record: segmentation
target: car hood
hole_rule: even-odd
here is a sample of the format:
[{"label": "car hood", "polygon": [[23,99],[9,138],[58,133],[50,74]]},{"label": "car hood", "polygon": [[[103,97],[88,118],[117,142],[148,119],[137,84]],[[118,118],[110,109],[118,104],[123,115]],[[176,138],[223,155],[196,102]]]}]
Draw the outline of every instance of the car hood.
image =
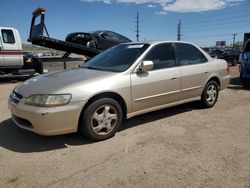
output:
[{"label": "car hood", "polygon": [[96,70],[84,69],[79,69],[60,71],[62,72],[55,72],[35,77],[30,79],[19,85],[15,89],[15,91],[20,94],[24,97],[28,97],[35,94],[61,94],[70,93],[74,96],[79,95],[77,94],[82,92],[80,91],[88,88],[86,86],[93,86],[93,84],[97,82],[102,82],[117,74],[117,73]]}]

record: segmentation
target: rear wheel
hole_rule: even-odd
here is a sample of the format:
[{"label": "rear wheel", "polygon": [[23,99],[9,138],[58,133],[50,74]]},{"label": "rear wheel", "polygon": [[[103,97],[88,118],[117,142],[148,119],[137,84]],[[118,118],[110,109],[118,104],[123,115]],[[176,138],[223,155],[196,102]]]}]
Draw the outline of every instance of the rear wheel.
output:
[{"label": "rear wheel", "polygon": [[201,98],[202,105],[207,108],[213,107],[217,101],[219,92],[219,88],[217,82],[216,82],[212,80],[213,81],[209,81],[205,87],[202,95]]},{"label": "rear wheel", "polygon": [[122,120],[122,112],[121,108],[119,104],[116,100],[109,98],[102,98],[104,99],[99,99],[94,102],[88,106],[86,110],[84,112],[81,125],[81,130],[83,134],[83,135],[92,140],[100,141],[103,140],[113,137],[117,131],[121,124]]}]

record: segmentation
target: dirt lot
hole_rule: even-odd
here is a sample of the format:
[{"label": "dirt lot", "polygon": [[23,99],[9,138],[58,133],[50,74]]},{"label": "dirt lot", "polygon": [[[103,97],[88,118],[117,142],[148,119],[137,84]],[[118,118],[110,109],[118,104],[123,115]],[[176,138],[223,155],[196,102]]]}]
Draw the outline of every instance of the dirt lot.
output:
[{"label": "dirt lot", "polygon": [[250,188],[250,91],[244,90],[239,82],[237,69],[235,66],[232,70],[232,80],[230,86],[220,94],[218,102],[215,107],[208,109],[201,109],[197,103],[190,103],[144,115],[125,121],[122,128],[114,138],[102,142],[94,143],[88,141],[78,134],[73,134],[51,137],[44,137],[28,132],[17,127],[12,123],[7,107],[7,99],[10,92],[18,84],[2,82],[0,86],[0,187],[245,187]]}]

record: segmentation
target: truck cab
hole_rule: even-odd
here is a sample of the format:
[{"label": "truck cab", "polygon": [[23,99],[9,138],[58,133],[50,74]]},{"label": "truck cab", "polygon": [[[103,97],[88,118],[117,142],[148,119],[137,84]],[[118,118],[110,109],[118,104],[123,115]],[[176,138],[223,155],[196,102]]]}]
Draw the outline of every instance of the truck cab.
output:
[{"label": "truck cab", "polygon": [[4,68],[15,68],[22,67],[24,62],[23,61],[22,45],[20,37],[18,30],[14,28],[4,27],[0,27],[0,70],[2,70]]}]

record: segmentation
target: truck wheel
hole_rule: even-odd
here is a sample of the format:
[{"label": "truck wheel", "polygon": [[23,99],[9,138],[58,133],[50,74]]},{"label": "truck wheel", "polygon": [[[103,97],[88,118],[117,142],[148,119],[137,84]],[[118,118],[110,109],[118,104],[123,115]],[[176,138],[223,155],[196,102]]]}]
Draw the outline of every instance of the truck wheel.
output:
[{"label": "truck wheel", "polygon": [[116,133],[122,122],[122,112],[121,108],[119,104],[116,100],[109,98],[102,98],[104,99],[99,99],[94,102],[88,106],[83,115],[80,129],[83,135],[89,139],[97,141],[99,141],[107,139],[113,137]]},{"label": "truck wheel", "polygon": [[201,97],[201,101],[202,105],[206,108],[210,108],[214,106],[217,101],[219,92],[219,88],[217,82],[216,82],[212,80],[213,81],[209,81],[206,85],[204,89],[203,93]]},{"label": "truck wheel", "polygon": [[43,74],[43,64],[41,60],[37,59],[36,59],[35,63],[35,67],[33,68],[35,68],[35,72],[41,74]]}]

